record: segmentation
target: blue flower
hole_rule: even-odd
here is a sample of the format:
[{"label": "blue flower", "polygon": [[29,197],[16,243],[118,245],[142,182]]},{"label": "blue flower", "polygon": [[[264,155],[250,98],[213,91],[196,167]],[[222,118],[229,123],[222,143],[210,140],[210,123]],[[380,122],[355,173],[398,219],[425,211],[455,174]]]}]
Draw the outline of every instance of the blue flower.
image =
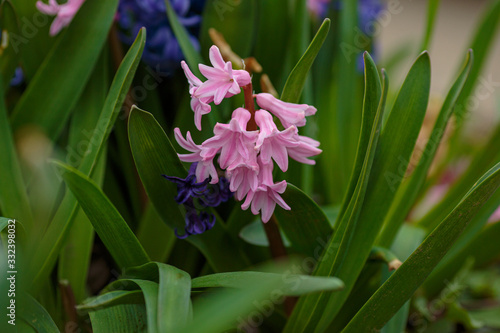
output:
[{"label": "blue flower", "polygon": [[185,216],[185,223],[186,221],[185,231],[184,235],[179,235],[179,234],[176,228],[174,231],[175,234],[178,238],[183,239],[191,235],[200,234],[212,228],[215,224],[215,216],[204,211],[198,213],[196,209],[188,209]]},{"label": "blue flower", "polygon": [[175,233],[177,237],[182,239],[195,234],[200,234],[207,230],[211,229],[215,223],[215,216],[203,210],[203,207],[217,207],[220,203],[225,202],[231,198],[233,194],[229,189],[229,181],[225,178],[220,176],[218,184],[209,184],[210,177],[201,182],[196,182],[196,173],[197,162],[192,164],[185,179],[177,177],[163,175],[163,177],[177,185],[177,195],[175,199],[178,204],[183,204],[186,210],[185,221],[186,223],[184,235],[179,235],[176,228]]},{"label": "blue flower", "polygon": [[[123,31],[120,35],[123,42],[130,45],[134,40],[141,27],[145,27],[148,35],[142,59],[149,65],[159,71],[171,71],[176,68],[183,57],[180,47],[173,33],[167,18],[165,0],[121,0],[118,9],[118,22]],[[198,34],[201,18],[200,14],[203,7],[204,1],[176,0],[171,0],[172,7],[177,15],[181,24],[185,26],[190,34],[190,39],[194,46],[199,50],[199,42],[195,36]]]}]

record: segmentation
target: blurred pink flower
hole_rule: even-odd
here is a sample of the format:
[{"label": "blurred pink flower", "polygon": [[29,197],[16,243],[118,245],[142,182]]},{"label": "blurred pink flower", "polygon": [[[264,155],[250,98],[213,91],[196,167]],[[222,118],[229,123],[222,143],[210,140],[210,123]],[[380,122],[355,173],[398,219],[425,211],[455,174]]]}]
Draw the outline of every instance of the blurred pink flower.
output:
[{"label": "blurred pink flower", "polygon": [[36,6],[39,11],[47,15],[56,16],[50,28],[50,35],[53,36],[57,35],[61,29],[69,25],[85,0],[69,0],[63,4],[58,4],[56,0],[49,0],[48,5],[41,1],[37,1]]}]

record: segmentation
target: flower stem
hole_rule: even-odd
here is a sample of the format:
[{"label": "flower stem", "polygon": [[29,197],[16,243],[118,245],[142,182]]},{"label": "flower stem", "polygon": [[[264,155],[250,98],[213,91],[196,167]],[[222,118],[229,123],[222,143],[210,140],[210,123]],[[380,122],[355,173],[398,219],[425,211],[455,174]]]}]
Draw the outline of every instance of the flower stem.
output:
[{"label": "flower stem", "polygon": [[245,104],[245,108],[251,113],[251,118],[248,123],[247,126],[247,131],[253,131],[258,129],[257,125],[255,121],[255,107],[253,93],[253,88],[252,83],[249,83],[249,84],[243,87]]},{"label": "flower stem", "polygon": [[[266,223],[264,223],[264,227],[269,244],[272,257],[276,260],[287,256],[286,250],[283,242],[275,215],[273,214],[270,220]],[[285,297],[284,302],[284,309],[287,316],[290,316],[294,308],[297,301],[297,297]]]}]

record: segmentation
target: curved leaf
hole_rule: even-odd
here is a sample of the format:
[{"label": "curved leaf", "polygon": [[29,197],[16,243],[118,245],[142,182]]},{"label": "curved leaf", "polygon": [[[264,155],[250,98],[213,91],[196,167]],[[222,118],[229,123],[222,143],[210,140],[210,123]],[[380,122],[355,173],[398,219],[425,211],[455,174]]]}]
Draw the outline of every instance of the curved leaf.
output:
[{"label": "curved leaf", "polygon": [[85,300],[81,305],[77,306],[77,310],[87,312],[91,311],[95,311],[105,309],[114,306],[122,304],[144,304],[144,296],[142,292],[138,290],[134,291],[128,291],[116,290],[118,291],[113,291]]},{"label": "curved leaf", "polygon": [[439,225],[377,291],[356,315],[342,332],[353,332],[357,333],[374,331],[381,328],[394,314],[413,294],[447,252],[465,228],[469,222],[493,193],[500,187],[500,163],[485,174],[467,194],[460,203]]},{"label": "curved leaf", "polygon": [[307,76],[312,65],[326,38],[330,28],[330,20],[326,18],[309,46],[303,55],[290,74],[286,82],[281,97],[282,101],[296,103],[298,102],[305,84]]},{"label": "curved leaf", "polygon": [[100,238],[120,268],[137,266],[148,262],[149,258],[137,239],[117,210],[102,191],[98,187],[94,182],[76,169],[57,161],[53,163],[61,170],[62,176],[68,187],[77,199],[83,210],[86,214]]},{"label": "curved leaf", "polygon": [[298,296],[309,293],[321,291],[334,291],[342,289],[344,285],[341,280],[334,277],[316,277],[304,275],[290,274],[283,274],[260,272],[244,271],[246,272],[236,272],[213,274],[196,278],[192,280],[192,288],[222,287],[229,288],[237,288],[239,289],[247,287],[253,281],[259,281],[264,284],[273,279],[282,279],[283,283],[293,281],[293,285],[287,285],[281,290],[285,296]]}]

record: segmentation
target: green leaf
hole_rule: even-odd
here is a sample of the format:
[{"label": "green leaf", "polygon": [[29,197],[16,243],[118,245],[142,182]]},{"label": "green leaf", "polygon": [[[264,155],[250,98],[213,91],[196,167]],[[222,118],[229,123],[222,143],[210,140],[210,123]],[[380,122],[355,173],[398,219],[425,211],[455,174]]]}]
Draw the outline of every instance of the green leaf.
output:
[{"label": "green leaf", "polygon": [[467,103],[469,98],[473,92],[484,65],[485,64],[498,31],[498,27],[500,20],[500,1],[492,0],[484,12],[484,15],[473,39],[470,44],[470,49],[474,50],[475,64],[470,71],[469,78],[462,91],[457,102],[457,109],[455,113],[457,117],[457,123],[458,129],[462,127],[464,120],[470,117],[468,106],[471,103]]},{"label": "green leaf", "polygon": [[434,27],[440,2],[440,0],[430,0],[429,2],[428,0],[427,19],[426,29],[420,50],[423,51],[428,50],[433,32]]},{"label": "green leaf", "polygon": [[[364,109],[364,121],[372,121],[370,135],[366,148],[366,152],[357,184],[349,204],[344,213],[340,215],[337,224],[337,229],[323,252],[321,259],[313,274],[317,276],[332,276],[340,273],[334,271],[340,264],[337,258],[342,248],[339,248],[341,242],[345,235],[349,235],[355,226],[363,204],[366,189],[369,182],[370,172],[376,153],[377,142],[378,142],[384,109],[388,83],[384,73],[384,80],[383,91],[378,100],[375,94],[379,91],[373,86],[380,85],[380,81],[376,67],[372,59],[367,52],[365,53],[366,91],[366,103]],[[324,312],[329,300],[329,294],[325,293],[305,296],[300,299],[285,328],[285,332],[309,330],[313,330]],[[347,277],[348,281],[344,281],[348,289],[352,288],[355,279],[351,277]],[[373,117],[373,107],[372,102],[378,105],[375,117]],[[360,150],[363,149],[363,141],[360,141]],[[348,295],[349,292],[340,291]],[[364,259],[366,261],[369,251]],[[313,309],[305,311],[302,309]]]},{"label": "green leaf", "polygon": [[446,127],[455,107],[458,97],[466,83],[473,61],[473,54],[470,49],[465,63],[458,77],[449,92],[443,104],[432,131],[421,157],[410,178],[403,183],[398,191],[394,202],[391,207],[377,242],[379,246],[389,247],[405,218],[414,204],[417,197],[424,185],[429,170],[440,143],[445,132]]},{"label": "green leaf", "polygon": [[156,211],[156,209],[149,203],[139,225],[136,233],[137,237],[147,253],[153,261],[166,262],[176,242],[176,237],[172,229],[165,225]]},{"label": "green leaf", "polygon": [[[145,43],[145,30],[141,29],[134,43],[130,48],[118,69],[108,94],[102,111],[96,126],[89,140],[89,144],[82,157],[82,161],[79,168],[80,172],[87,176],[92,175],[99,156],[100,156],[105,148],[106,143],[130,86],[142,54]],[[32,244],[34,256],[30,269],[31,274],[27,274],[30,278],[30,290],[35,293],[40,288],[44,277],[48,277],[55,263],[60,250],[77,210],[77,203],[74,197],[71,193],[67,193],[58,208],[50,224],[41,241],[36,244]]]},{"label": "green leaf", "polygon": [[192,288],[211,288],[215,287],[234,288],[240,289],[246,287],[254,281],[259,281],[264,284],[275,279],[281,279],[288,284],[293,281],[293,285],[287,285],[281,290],[284,295],[289,296],[298,296],[309,293],[321,291],[334,291],[342,289],[344,285],[341,280],[333,277],[314,277],[305,275],[289,274],[283,274],[260,272],[244,271],[246,272],[236,272],[213,274],[196,278],[192,280]]},{"label": "green leaf", "polygon": [[106,309],[95,311],[89,313],[92,325],[92,329],[94,333],[125,332],[135,332],[139,333],[144,332],[148,332],[146,322],[146,310],[144,305],[118,305]]},{"label": "green leaf", "polygon": [[[346,283],[346,289],[342,292],[331,295],[319,326],[327,325],[331,322],[332,318],[340,309],[350,292],[366,261],[392,202],[400,183],[404,177],[408,162],[411,156],[426,112],[430,86],[430,63],[428,53],[423,53],[415,62],[408,74],[400,91],[380,136],[370,173],[370,177],[366,190],[366,194],[357,218],[354,223],[349,224],[345,233],[342,238],[332,272]],[[334,239],[331,244],[335,244],[338,240]],[[333,238],[337,238],[337,232]]]},{"label": "green leaf", "polygon": [[144,296],[141,290],[130,291],[126,291],[118,290],[105,293],[105,294],[90,298],[84,301],[81,305],[77,306],[77,310],[87,312],[99,310],[122,304],[144,304]]},{"label": "green leaf", "polygon": [[158,264],[159,276],[159,290],[158,309],[159,313],[158,320],[158,324],[159,332],[173,332],[186,325],[188,321],[190,312],[191,302],[190,298],[191,294],[191,279],[189,274],[172,266],[163,264]]},{"label": "green leaf", "polygon": [[5,104],[1,78],[0,79],[0,156],[2,156],[2,163],[0,163],[0,174],[5,175],[0,183],[0,211],[5,215],[21,220],[29,230],[32,224],[32,219],[31,208],[29,204],[24,182],[21,172],[21,170],[17,155],[13,138],[7,115],[7,109]]},{"label": "green leaf", "polygon": [[290,241],[293,248],[300,253],[310,256],[314,256],[316,251],[321,250],[332,231],[330,225],[326,216],[317,204],[303,192],[292,184],[288,184],[286,190],[282,195],[282,197],[292,210],[285,210],[280,207],[276,209],[274,213],[279,222],[281,228]]},{"label": "green leaf", "polygon": [[90,0],[85,2],[65,32],[58,40],[30,83],[15,108],[12,115],[12,124],[14,131],[27,124],[34,124],[40,127],[48,137],[53,139],[58,138],[73,108],[81,95],[101,52],[103,46],[107,39],[109,29],[115,16],[118,0],[104,1]]},{"label": "green leaf", "polygon": [[148,262],[149,258],[135,236],[114,206],[96,184],[82,173],[76,169],[60,162],[54,161],[55,165],[59,167],[63,178],[69,188],[76,198],[92,224],[94,228],[106,247],[110,252],[113,258],[117,263],[119,267],[128,267],[137,266]]},{"label": "green leaf", "polygon": [[376,329],[380,329],[413,294],[451,247],[470,221],[488,199],[500,186],[500,164],[497,164],[494,168],[487,172],[466,195],[455,209],[447,216],[402,265],[377,291],[356,315],[346,327],[343,332],[370,332]]},{"label": "green leaf", "polygon": [[186,176],[187,172],[181,163],[176,152],[162,128],[151,114],[133,106],[129,118],[129,139],[131,149],[138,172],[147,194],[159,215],[160,215],[165,223],[173,229],[178,228],[183,231],[185,223],[184,218],[179,209],[180,205],[175,200],[177,193],[177,188],[175,184],[163,178],[162,175],[173,176],[183,178]]},{"label": "green leaf", "polygon": [[[85,147],[89,144],[88,133],[92,133],[99,119],[109,86],[108,52],[103,52],[85,89],[73,113],[69,133],[68,145],[66,149],[66,162],[73,167],[78,167],[82,160]],[[65,247],[61,252],[58,264],[58,280],[67,280],[74,294],[76,303],[80,303],[85,298],[86,292],[86,279],[90,261],[94,237],[94,228],[83,211],[79,208],[69,232]],[[106,152],[103,152],[99,159],[92,179],[101,187],[103,182],[106,165]]]},{"label": "green leaf", "polygon": [[328,34],[330,27],[330,20],[326,18],[309,46],[290,74],[286,82],[280,99],[286,102],[298,103],[310,69]]},{"label": "green leaf", "polygon": [[56,333],[60,332],[57,326],[53,320],[43,306],[38,303],[35,299],[28,295],[23,295],[21,301],[23,306],[20,312],[20,317],[27,323],[32,327],[39,333]]},{"label": "green leaf", "polygon": [[185,326],[187,322],[191,305],[190,297],[191,293],[191,279],[189,274],[172,266],[161,263],[151,262],[141,266],[129,268],[125,272],[125,278],[114,282],[107,287],[108,290],[123,289],[131,290],[132,286],[127,282],[133,282],[139,285],[136,281],[142,281],[154,283],[159,282],[157,301],[158,316],[157,323],[159,332],[165,332],[176,331],[181,327]]}]

